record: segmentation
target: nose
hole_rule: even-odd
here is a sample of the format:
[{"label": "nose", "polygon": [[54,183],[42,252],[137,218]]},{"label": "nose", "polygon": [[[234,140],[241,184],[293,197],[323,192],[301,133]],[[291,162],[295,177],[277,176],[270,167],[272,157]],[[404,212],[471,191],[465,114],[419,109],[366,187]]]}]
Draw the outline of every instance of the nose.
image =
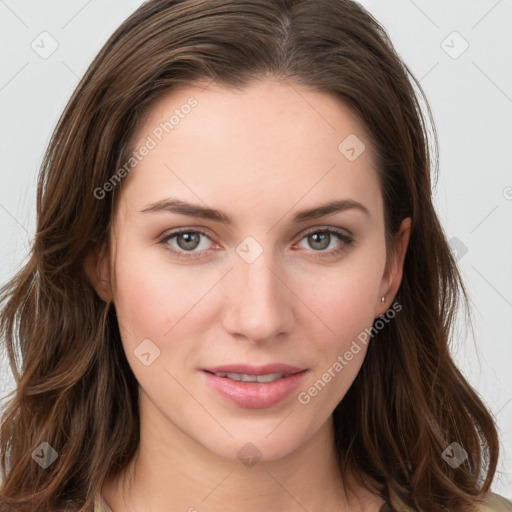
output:
[{"label": "nose", "polygon": [[223,325],[226,331],[237,337],[242,337],[257,343],[273,340],[279,336],[291,332],[295,321],[294,309],[296,305],[294,301],[294,295],[287,286],[286,277],[283,270],[278,268],[272,258],[267,256],[265,251],[254,262],[248,263],[236,255],[233,268],[224,283],[226,303],[223,312]]}]

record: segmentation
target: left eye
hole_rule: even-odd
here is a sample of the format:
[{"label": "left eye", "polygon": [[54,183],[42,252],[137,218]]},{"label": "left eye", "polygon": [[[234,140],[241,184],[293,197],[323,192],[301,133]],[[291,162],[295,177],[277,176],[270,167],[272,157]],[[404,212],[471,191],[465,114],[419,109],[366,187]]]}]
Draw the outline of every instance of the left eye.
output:
[{"label": "left eye", "polygon": [[[301,242],[304,241],[316,252],[329,252],[325,249],[333,249],[335,251],[340,249],[339,245],[344,246],[350,244],[351,240],[348,236],[337,230],[325,228],[321,230],[312,231],[308,233],[302,238]],[[334,248],[332,245],[334,242]]]}]

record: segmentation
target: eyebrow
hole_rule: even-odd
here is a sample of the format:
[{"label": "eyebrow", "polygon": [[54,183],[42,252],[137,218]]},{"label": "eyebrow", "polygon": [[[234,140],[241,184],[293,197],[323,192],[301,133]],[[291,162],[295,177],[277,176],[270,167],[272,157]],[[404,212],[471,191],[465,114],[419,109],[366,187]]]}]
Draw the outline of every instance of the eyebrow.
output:
[{"label": "eyebrow", "polygon": [[[138,211],[145,213],[167,211],[173,213],[206,219],[224,223],[228,225],[232,225],[233,221],[231,217],[221,210],[213,209],[173,198],[166,198],[147,205],[143,209]],[[371,216],[370,212],[367,207],[360,203],[351,199],[340,199],[331,201],[320,205],[316,207],[300,211],[295,214],[292,219],[292,223],[296,224],[310,220],[316,219],[331,214],[351,210],[358,210],[362,212],[367,216]]]}]

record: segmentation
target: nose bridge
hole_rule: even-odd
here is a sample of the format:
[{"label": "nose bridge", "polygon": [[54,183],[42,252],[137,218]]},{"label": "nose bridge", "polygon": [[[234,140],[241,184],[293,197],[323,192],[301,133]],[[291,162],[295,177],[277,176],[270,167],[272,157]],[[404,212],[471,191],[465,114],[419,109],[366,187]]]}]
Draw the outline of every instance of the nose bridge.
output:
[{"label": "nose bridge", "polygon": [[232,334],[242,335],[254,341],[265,341],[290,330],[294,320],[292,299],[293,295],[288,291],[282,281],[287,281],[283,276],[279,276],[279,266],[273,257],[271,250],[264,250],[249,239],[246,245],[242,242],[237,249],[237,255],[234,259],[234,267],[228,279],[226,311],[224,311],[224,327]]}]

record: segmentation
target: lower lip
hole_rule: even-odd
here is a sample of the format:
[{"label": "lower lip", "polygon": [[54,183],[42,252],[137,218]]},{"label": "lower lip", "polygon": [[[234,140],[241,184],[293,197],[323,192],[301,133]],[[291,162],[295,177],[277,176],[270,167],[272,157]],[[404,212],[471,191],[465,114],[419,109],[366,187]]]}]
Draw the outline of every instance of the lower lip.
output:
[{"label": "lower lip", "polygon": [[297,389],[307,370],[285,377],[269,383],[245,382],[232,380],[226,377],[219,377],[211,373],[204,371],[202,372],[205,376],[208,383],[228,400],[241,407],[253,409],[260,409],[270,407],[280,402],[290,395],[293,391]]}]

